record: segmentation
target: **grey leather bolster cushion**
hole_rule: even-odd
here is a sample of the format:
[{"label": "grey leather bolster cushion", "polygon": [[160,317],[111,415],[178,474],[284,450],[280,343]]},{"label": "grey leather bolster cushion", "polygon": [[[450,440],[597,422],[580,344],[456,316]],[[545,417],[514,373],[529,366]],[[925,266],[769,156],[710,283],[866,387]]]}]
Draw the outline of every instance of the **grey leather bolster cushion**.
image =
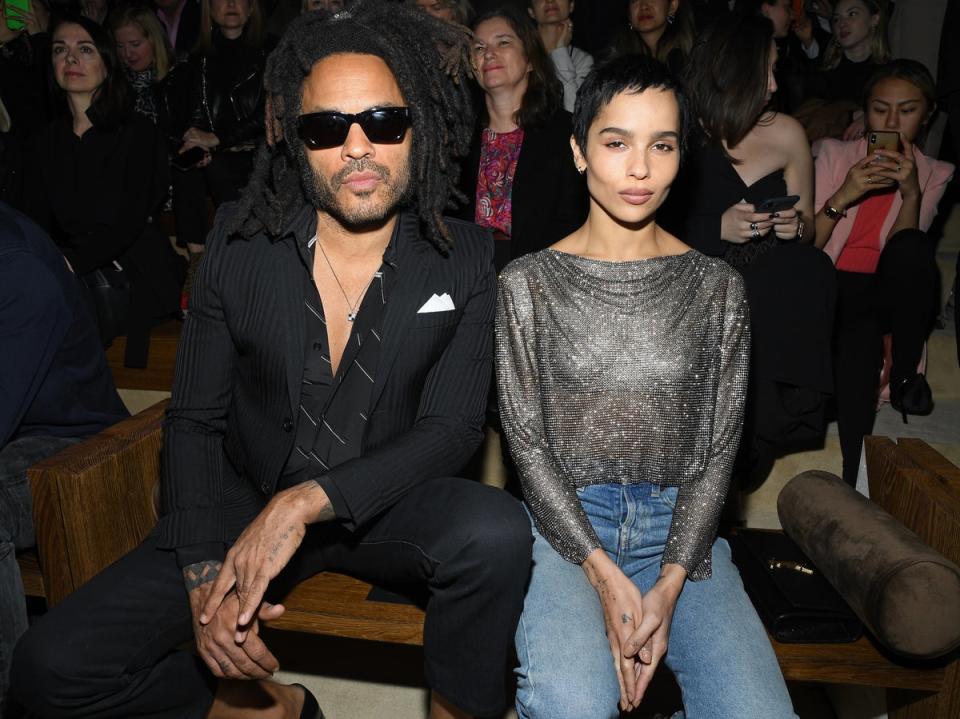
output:
[{"label": "grey leather bolster cushion", "polygon": [[960,568],[935,551],[890,515],[829,472],[808,471],[798,475],[785,486],[778,497],[778,512],[784,532],[800,547],[881,643],[896,653],[910,657],[928,659],[942,656],[960,645]]}]

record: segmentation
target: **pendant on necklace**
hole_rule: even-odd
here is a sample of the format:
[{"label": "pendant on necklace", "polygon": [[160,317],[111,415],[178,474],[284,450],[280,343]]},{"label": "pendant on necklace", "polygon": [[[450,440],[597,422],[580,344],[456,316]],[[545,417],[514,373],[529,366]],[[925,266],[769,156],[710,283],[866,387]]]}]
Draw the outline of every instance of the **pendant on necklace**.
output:
[{"label": "pendant on necklace", "polygon": [[348,321],[350,322],[354,322],[356,318],[356,313],[354,312],[349,312],[347,316]]}]

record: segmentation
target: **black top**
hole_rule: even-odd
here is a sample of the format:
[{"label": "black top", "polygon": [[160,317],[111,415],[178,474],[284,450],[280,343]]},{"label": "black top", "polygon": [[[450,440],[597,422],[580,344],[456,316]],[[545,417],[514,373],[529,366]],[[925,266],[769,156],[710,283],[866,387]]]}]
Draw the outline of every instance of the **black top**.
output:
[{"label": "black top", "polygon": [[81,299],[76,279],[67,268],[62,255],[39,227],[22,214],[0,202],[0,449],[11,440],[26,436],[87,437],[117,422],[128,414],[117,393],[100,344],[99,335]]},{"label": "black top", "polygon": [[685,161],[682,171],[658,217],[660,223],[688,244],[703,253],[712,256],[725,256],[734,245],[720,239],[721,216],[727,209],[743,200],[756,205],[767,199],[787,195],[786,186],[782,170],[777,170],[749,185],[745,183],[719,146],[707,143],[692,148]]},{"label": "black top", "polygon": [[859,105],[862,100],[862,95],[868,81],[879,66],[869,59],[859,62],[853,62],[843,56],[837,66],[831,69],[814,71],[808,76],[806,88],[806,96],[825,99],[832,101],[849,101]]},{"label": "black top", "polygon": [[[171,400],[165,424],[163,459],[163,509],[158,526],[159,546],[176,550],[179,564],[224,557],[225,543],[236,537],[277,489],[295,445],[299,423],[308,421],[299,410],[305,369],[304,263],[297,246],[313,237],[316,230],[316,210],[306,206],[292,218],[278,238],[261,235],[248,240],[226,233],[237,205],[223,204],[207,244],[181,340]],[[456,475],[480,444],[492,367],[492,322],[496,287],[491,234],[464,222],[446,221],[454,243],[448,254],[441,253],[422,233],[417,217],[405,214],[399,223],[396,262],[404,271],[396,273],[384,311],[381,344],[362,434],[339,463],[323,475],[323,481],[333,483],[343,502],[337,513],[344,529],[355,533],[423,480]],[[429,313],[423,305],[446,293],[453,308]]]},{"label": "black top", "polygon": [[186,96],[170,99],[171,133],[178,136],[190,126],[215,133],[220,141],[217,149],[221,151],[240,145],[253,145],[263,137],[265,97],[263,89],[263,78],[267,53],[267,49],[251,46],[244,38],[228,39],[215,28],[212,34],[212,47],[204,53],[196,53],[173,73],[177,78],[168,81],[170,92]]},{"label": "black top", "polygon": [[64,115],[45,127],[32,138],[28,154],[31,160],[25,169],[23,207],[29,215],[49,232],[79,276],[118,259],[143,233],[149,218],[165,196],[169,183],[165,146],[157,128],[143,117],[134,115],[126,122],[109,131],[94,126],[78,138],[74,133],[70,115]]},{"label": "black top", "polygon": [[332,362],[323,306],[313,278],[312,269],[317,239],[298,238],[297,246],[305,270],[303,274],[305,331],[304,365],[296,440],[278,486],[291,486],[315,477],[327,494],[338,519],[349,515],[335,484],[323,476],[332,467],[357,454],[370,413],[371,392],[379,361],[384,316],[390,291],[398,270],[396,245],[400,227],[398,222],[384,256],[383,264],[374,275],[360,305],[336,374],[332,373]]},{"label": "black top", "polygon": [[[543,249],[558,241],[585,223],[589,208],[589,199],[584,178],[579,175],[574,164],[570,144],[572,122],[570,113],[560,110],[543,125],[525,128],[512,188],[512,233],[510,259]],[[476,192],[481,150],[481,129],[478,125],[470,153],[463,164],[459,188],[467,198],[467,204],[456,212],[457,216],[470,222],[474,221],[476,209]]]}]

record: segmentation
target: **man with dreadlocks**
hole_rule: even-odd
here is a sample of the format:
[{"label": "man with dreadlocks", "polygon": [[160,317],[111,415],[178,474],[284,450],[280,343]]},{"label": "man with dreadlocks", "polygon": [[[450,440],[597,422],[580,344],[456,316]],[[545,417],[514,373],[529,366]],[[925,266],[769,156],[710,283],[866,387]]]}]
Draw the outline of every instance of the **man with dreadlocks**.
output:
[{"label": "man with dreadlocks", "polygon": [[[467,77],[467,39],[458,28],[407,7],[360,0],[344,13],[311,12],[294,21],[267,64],[268,138],[241,202],[221,208],[191,302],[165,427],[163,509],[158,526],[143,544],[57,606],[25,635],[14,658],[13,684],[19,699],[40,717],[320,717],[317,701],[302,688],[269,681],[279,664],[258,635],[258,621],[276,619],[285,609],[275,602],[293,582],[322,570],[344,571],[387,586],[419,585],[427,595],[424,647],[427,680],[432,688],[431,718],[496,714],[506,704],[504,676],[529,568],[532,536],[520,505],[505,492],[454,477],[479,444],[490,375],[495,280],[491,238],[472,225],[442,219],[457,180],[456,158],[468,149],[472,125]],[[193,636],[198,656],[177,649]]]}]

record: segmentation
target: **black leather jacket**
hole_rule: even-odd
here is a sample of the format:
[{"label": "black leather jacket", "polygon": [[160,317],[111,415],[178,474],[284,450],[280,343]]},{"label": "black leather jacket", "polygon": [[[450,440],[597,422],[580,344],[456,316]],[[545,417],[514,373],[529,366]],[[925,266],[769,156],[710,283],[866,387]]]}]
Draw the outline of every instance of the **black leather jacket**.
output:
[{"label": "black leather jacket", "polygon": [[170,135],[179,137],[190,127],[212,132],[220,139],[219,150],[254,144],[263,136],[265,95],[263,81],[267,50],[249,46],[241,40],[227,40],[215,30],[212,48],[208,51],[191,55],[188,61],[176,67],[165,81],[166,106],[170,121]]}]

